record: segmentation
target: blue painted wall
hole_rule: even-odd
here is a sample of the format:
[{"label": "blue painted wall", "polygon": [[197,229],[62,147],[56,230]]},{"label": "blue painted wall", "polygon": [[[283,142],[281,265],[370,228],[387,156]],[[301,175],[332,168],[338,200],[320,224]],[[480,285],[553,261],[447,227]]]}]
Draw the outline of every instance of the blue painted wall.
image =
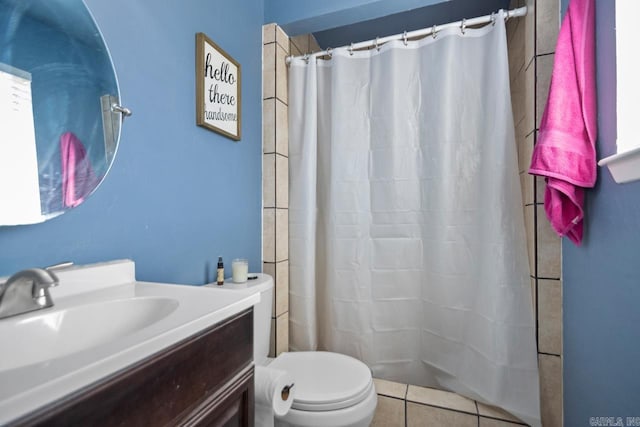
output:
[{"label": "blue painted wall", "polygon": [[[575,247],[565,239],[563,243],[564,359],[564,402],[565,426],[589,426],[589,417],[605,416],[626,418],[640,416],[640,370],[637,365],[640,360],[640,214],[640,181],[622,185],[614,183],[607,169],[599,169],[598,184],[587,196],[585,240],[582,247]],[[614,2],[610,0],[596,0],[597,46],[598,124],[598,159],[615,153],[616,128],[615,17]]]},{"label": "blue painted wall", "polygon": [[[135,113],[125,121],[121,142],[113,167],[101,187],[82,205],[59,217],[42,224],[0,228],[0,277],[30,266],[43,266],[66,260],[83,263],[131,257],[137,263],[137,279],[197,284],[212,280],[216,256],[221,254],[228,263],[234,257],[247,257],[252,271],[261,270],[261,27],[263,19],[263,0],[244,0],[240,2],[217,2],[194,0],[188,2],[112,1],[86,0],[103,32],[115,63],[124,104]],[[242,140],[238,143],[195,125],[195,33],[203,31],[242,65]]]},{"label": "blue painted wall", "polygon": [[[498,10],[508,8],[510,0],[485,0],[481,1],[473,0],[451,0],[404,12],[396,13],[379,18],[364,21],[345,26],[312,33],[322,48],[343,46],[356,42],[397,34],[401,34],[405,31],[411,31],[447,23],[489,14]],[[390,6],[395,3],[387,2]]]},{"label": "blue painted wall", "polygon": [[265,5],[264,23],[278,23],[291,36],[315,32],[368,20],[427,6],[450,0],[326,0],[313,2],[294,0],[266,0]]}]

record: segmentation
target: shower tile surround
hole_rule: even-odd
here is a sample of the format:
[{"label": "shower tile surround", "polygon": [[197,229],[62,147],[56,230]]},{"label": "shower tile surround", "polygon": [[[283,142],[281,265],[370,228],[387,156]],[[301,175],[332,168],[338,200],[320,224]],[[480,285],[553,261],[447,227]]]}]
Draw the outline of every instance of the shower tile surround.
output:
[{"label": "shower tile surround", "polygon": [[289,292],[288,208],[288,167],[288,71],[285,60],[289,54],[299,55],[303,52],[310,52],[320,50],[314,38],[308,35],[296,37],[290,40],[281,28],[274,24],[263,26],[263,204],[263,271],[273,276],[275,287],[272,314],[270,356],[274,357],[289,348],[288,328]]},{"label": "shower tile surround", "polygon": [[530,265],[532,291],[536,316],[538,353],[540,376],[542,425],[546,427],[563,426],[562,403],[562,292],[561,269],[561,241],[550,226],[543,207],[545,184],[544,179],[530,175],[527,172],[547,97],[560,21],[560,5],[558,0],[512,0],[509,8],[528,6],[528,14],[524,18],[509,20],[507,24],[508,49],[512,100],[523,200],[523,205]]},{"label": "shower tile surround", "polygon": [[[512,0],[510,8],[528,6],[528,16],[507,21],[508,51],[513,112],[516,137],[531,276],[532,293],[536,317],[541,396],[542,426],[547,427],[562,426],[562,311],[561,242],[549,225],[543,209],[544,180],[527,174],[528,167],[547,95],[560,19],[560,0]],[[264,271],[274,276],[276,286],[272,319],[271,356],[288,349],[288,265],[288,223],[282,219],[288,217],[288,173],[287,69],[284,59],[288,54],[297,55],[320,50],[312,35],[297,36],[290,39],[276,24],[263,26],[263,203],[264,209],[263,242]],[[376,380],[379,402],[373,425],[398,426],[425,425],[423,417],[447,422],[441,425],[466,425],[494,427],[518,425],[516,420],[501,411],[450,393]],[[451,398],[435,402],[418,397],[425,394]],[[467,405],[465,410],[451,402],[459,400],[476,405],[477,409]]]}]

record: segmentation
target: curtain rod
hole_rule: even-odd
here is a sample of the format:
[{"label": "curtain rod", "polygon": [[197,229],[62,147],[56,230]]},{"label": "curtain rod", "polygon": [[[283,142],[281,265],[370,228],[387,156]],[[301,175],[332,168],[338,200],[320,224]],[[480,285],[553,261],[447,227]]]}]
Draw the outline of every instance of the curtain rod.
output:
[{"label": "curtain rod", "polygon": [[[467,27],[492,22],[496,19],[496,12],[492,14],[474,18],[438,25],[431,27],[389,36],[351,44],[343,47],[351,51],[380,45],[393,40],[406,40],[412,38],[426,36],[432,34],[436,34],[441,30],[453,27],[460,27],[463,34]],[[288,56],[285,63],[289,64],[293,58],[303,58],[308,61],[309,59],[327,55],[331,56],[332,48],[310,54],[298,56]],[[521,17],[527,15],[527,6],[505,11],[505,20],[515,17]]]}]

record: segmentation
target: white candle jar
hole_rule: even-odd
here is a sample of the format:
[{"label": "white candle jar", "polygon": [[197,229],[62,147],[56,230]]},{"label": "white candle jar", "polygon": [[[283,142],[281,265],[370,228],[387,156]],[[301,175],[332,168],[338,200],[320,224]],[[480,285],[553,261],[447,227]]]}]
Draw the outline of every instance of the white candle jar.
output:
[{"label": "white candle jar", "polygon": [[234,283],[243,283],[247,281],[248,277],[248,259],[233,259],[232,264],[232,279]]}]

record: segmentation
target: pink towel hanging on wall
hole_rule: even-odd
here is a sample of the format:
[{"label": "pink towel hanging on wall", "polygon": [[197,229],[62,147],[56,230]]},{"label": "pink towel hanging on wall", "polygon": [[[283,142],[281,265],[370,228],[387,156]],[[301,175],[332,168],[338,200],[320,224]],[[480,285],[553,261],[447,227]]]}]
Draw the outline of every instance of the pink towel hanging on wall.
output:
[{"label": "pink towel hanging on wall", "polygon": [[83,144],[72,132],[65,132],[60,139],[60,144],[62,168],[62,189],[63,203],[64,207],[74,207],[79,205],[95,188],[98,182],[93,171],[90,160]]},{"label": "pink towel hanging on wall", "polygon": [[558,37],[549,95],[541,122],[537,142],[534,148],[529,174],[544,176],[547,183],[544,200],[545,211],[554,230],[561,236],[566,236],[577,245],[581,243],[583,235],[584,201],[584,189],[594,187],[596,180],[596,158],[595,145],[597,130],[595,75],[595,9],[594,0],[571,0]]}]

